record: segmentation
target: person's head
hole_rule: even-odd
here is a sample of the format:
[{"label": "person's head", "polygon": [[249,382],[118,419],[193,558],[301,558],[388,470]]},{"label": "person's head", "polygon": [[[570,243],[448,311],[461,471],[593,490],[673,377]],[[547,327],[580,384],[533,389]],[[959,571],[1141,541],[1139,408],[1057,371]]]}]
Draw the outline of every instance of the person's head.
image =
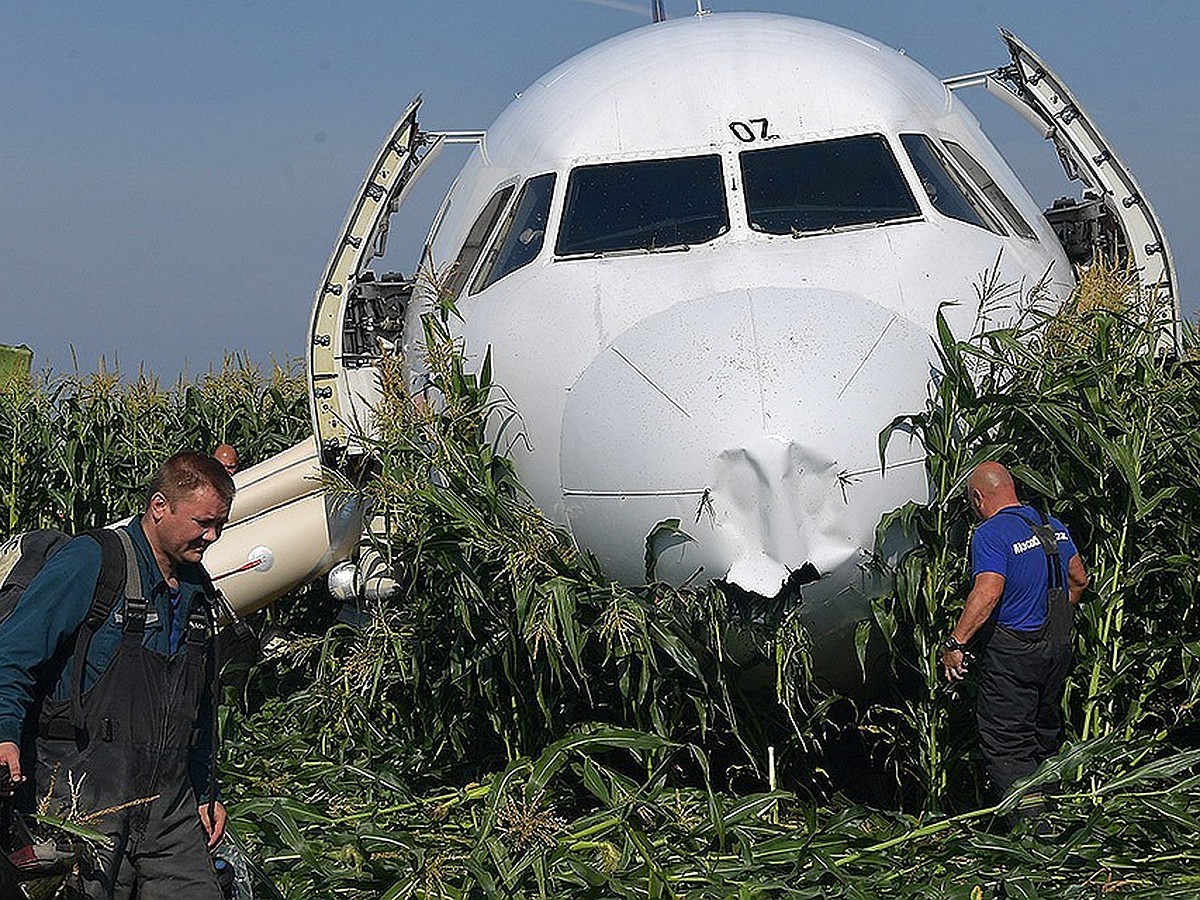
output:
[{"label": "person's head", "polygon": [[967,488],[968,498],[975,513],[982,519],[989,518],[1001,509],[1018,504],[1014,482],[1008,470],[1002,464],[992,461],[979,463],[969,476]]},{"label": "person's head", "polygon": [[212,456],[221,463],[228,474],[233,475],[239,469],[239,460],[236,448],[231,445],[226,443],[221,443],[213,451]]},{"label": "person's head", "polygon": [[165,461],[150,484],[143,523],[147,538],[160,562],[170,570],[182,562],[194,564],[199,563],[207,547],[218,539],[227,520],[235,489],[231,477],[222,464],[212,456],[194,451],[181,451]]}]

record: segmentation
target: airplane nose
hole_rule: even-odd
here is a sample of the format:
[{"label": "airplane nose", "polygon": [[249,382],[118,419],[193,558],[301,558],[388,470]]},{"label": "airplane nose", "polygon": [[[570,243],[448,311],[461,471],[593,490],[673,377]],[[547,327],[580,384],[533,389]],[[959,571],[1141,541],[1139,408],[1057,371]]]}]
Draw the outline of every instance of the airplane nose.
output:
[{"label": "airplane nose", "polygon": [[897,414],[921,410],[929,378],[929,333],[866,298],[829,290],[759,287],[711,295],[678,304],[625,331],[592,362],[569,391],[561,434],[561,474],[564,503],[571,530],[615,578],[635,582],[645,574],[634,570],[645,549],[632,543],[664,520],[677,519],[693,541],[674,545],[659,558],[658,577],[680,584],[700,568],[704,579],[723,578],[757,594],[774,596],[793,572],[810,564],[823,579],[815,594],[837,594],[862,580],[861,564],[871,548],[880,514],[927,492],[919,447],[895,439],[884,476],[880,472],[877,435]]}]

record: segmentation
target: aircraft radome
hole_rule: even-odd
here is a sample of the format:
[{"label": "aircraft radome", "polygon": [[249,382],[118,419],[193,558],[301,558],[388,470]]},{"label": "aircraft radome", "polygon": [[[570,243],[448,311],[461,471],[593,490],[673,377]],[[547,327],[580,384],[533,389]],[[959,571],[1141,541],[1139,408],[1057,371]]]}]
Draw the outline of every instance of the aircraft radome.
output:
[{"label": "aircraft radome", "polygon": [[[775,14],[706,14],[641,27],[576,55],[531,85],[482,133],[423,131],[415,100],[385,142],[352,204],[314,301],[309,350],[314,438],[287,454],[240,474],[234,523],[210,553],[214,573],[244,568],[222,582],[236,608],[254,609],[350,555],[359,524],[356,510],[334,505],[308,475],[360,452],[347,422],[366,421],[378,393],[375,366],[385,354],[404,353],[414,391],[421,389],[419,318],[434,294],[423,279],[378,280],[368,267],[408,189],[447,143],[476,145],[432,222],[426,246],[411,248],[411,270],[447,271],[468,353],[479,359],[490,347],[495,373],[522,416],[530,448],[517,447],[516,468],[535,501],[620,581],[641,582],[646,537],[658,522],[676,518],[692,539],[662,554],[657,575],[668,580],[717,579],[766,598],[799,587],[808,626],[829,673],[855,666],[847,642],[874,586],[865,573],[881,513],[928,494],[919,447],[894,440],[881,473],[876,436],[896,415],[922,408],[931,374],[935,312],[948,299],[951,327],[964,336],[975,324],[980,274],[998,263],[1002,280],[1029,288],[1047,275],[1050,297],[1064,297],[1074,285],[1073,267],[1099,248],[1130,255],[1143,281],[1177,300],[1169,248],[1146,198],[1065,85],[1017,37],[1001,33],[1011,59],[1001,68],[943,81],[895,49],[832,25]],[[1044,215],[962,102],[958,91],[978,85],[1005,99],[1047,136],[1088,191],[1074,204]],[[275,556],[269,573],[249,555],[264,547]],[[300,494],[308,512],[288,512]]]}]

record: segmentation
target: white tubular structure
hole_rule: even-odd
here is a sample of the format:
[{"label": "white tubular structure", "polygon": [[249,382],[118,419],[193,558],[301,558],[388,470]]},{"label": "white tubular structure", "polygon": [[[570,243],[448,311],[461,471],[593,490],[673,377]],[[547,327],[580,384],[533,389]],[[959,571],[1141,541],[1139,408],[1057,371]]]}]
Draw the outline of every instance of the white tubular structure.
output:
[{"label": "white tubular structure", "polygon": [[292,448],[235,475],[237,491],[229,522],[219,541],[206,551],[204,564],[236,613],[242,616],[262,608],[295,587],[311,582],[354,553],[362,528],[362,504],[353,496],[340,496],[329,488],[321,469],[315,438],[309,438]]}]

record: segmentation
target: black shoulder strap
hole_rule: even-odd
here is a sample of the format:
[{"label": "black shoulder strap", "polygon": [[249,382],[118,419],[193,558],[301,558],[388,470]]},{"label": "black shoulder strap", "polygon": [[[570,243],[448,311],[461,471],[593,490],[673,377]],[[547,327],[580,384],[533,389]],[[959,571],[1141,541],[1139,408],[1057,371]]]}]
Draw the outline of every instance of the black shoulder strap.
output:
[{"label": "black shoulder strap", "polygon": [[[127,584],[136,584],[140,589],[140,577],[137,571],[136,555],[124,530],[100,528],[85,533],[100,545],[102,553],[101,569],[91,605],[83,624],[94,631],[106,621]],[[129,569],[133,568],[131,580]]]},{"label": "black shoulder strap", "polygon": [[[101,529],[92,529],[85,533],[98,543],[102,552],[101,568],[88,612],[78,631],[72,661],[71,702],[71,722],[77,729],[84,728],[84,718],[82,706],[83,678],[86,667],[86,660],[92,637],[108,618],[117,602],[125,594],[127,583],[139,597],[142,593],[140,576],[137,570],[137,559],[127,532],[122,529]],[[145,603],[142,599],[142,623],[145,616]],[[125,609],[127,626],[129,608]]]},{"label": "black shoulder strap", "polygon": [[198,649],[203,645],[208,653],[206,663],[210,677],[209,684],[209,740],[210,750],[207,791],[209,799],[209,816],[213,815],[213,806],[218,794],[217,771],[218,750],[220,739],[218,716],[220,693],[220,672],[216,649],[216,638],[219,625],[219,591],[202,563],[196,566],[203,589],[204,599],[203,608],[193,607],[188,624],[188,641]]},{"label": "black shoulder strap", "polygon": [[1028,525],[1041,546],[1046,557],[1047,567],[1048,586],[1051,590],[1063,588],[1063,576],[1058,547],[1057,535],[1046,514],[1040,510],[1036,511],[1041,522],[1035,522],[1015,508],[1008,507],[999,511],[998,514],[1008,514],[1018,517]]},{"label": "black shoulder strap", "polygon": [[1039,516],[1041,520],[1041,529],[1035,529],[1035,533],[1038,537],[1047,556],[1048,578],[1049,587],[1053,590],[1063,591],[1065,587],[1062,563],[1059,552],[1057,535],[1045,512],[1037,510]]}]

